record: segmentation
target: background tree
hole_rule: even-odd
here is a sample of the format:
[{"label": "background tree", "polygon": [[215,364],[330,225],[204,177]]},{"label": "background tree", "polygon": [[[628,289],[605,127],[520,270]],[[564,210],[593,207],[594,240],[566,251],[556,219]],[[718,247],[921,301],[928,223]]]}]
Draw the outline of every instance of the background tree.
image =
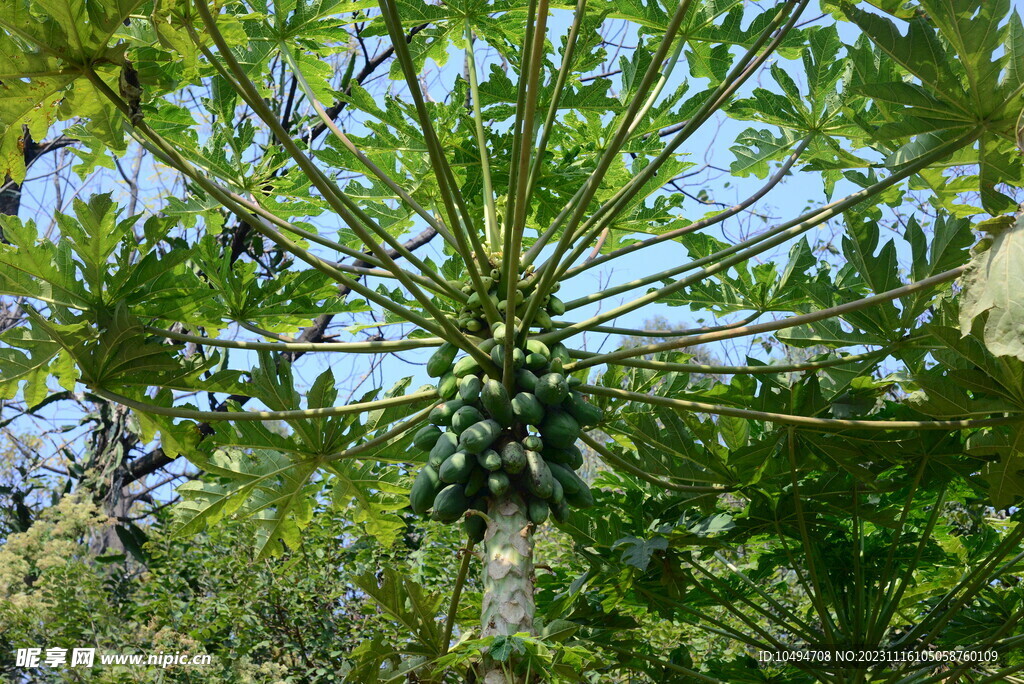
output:
[{"label": "background tree", "polygon": [[[1019,522],[1010,512],[1021,493],[1019,290],[1011,277],[1022,230],[1009,216],[1023,178],[1014,146],[1024,80],[1020,19],[1007,2],[825,3],[815,15],[804,0],[765,7],[732,2],[423,5],[385,0],[377,4],[9,3],[3,7],[2,152],[10,184],[22,185],[31,139],[72,140],[80,176],[113,165],[129,191],[123,210],[109,193],[74,200],[41,235],[34,222],[4,219],[0,291],[13,298],[1,361],[5,393],[20,392],[25,416],[70,400],[97,406],[87,459],[64,470],[123,523],[96,550],[132,543],[132,485],[182,455],[206,474],[177,488],[179,533],[191,535],[230,515],[252,525],[257,561],[299,549],[316,511],[329,503],[387,550],[409,537],[408,486],[414,509],[465,524],[469,535],[447,603],[390,568],[356,583],[410,638],[387,651],[377,642],[349,653],[346,677],[482,678],[486,681],[646,676],[741,681],[761,677],[751,651],[805,645],[914,647],[961,645],[998,654],[986,663],[792,664],[785,675],[810,680],[1007,678],[1020,669]],[[730,174],[762,180],[738,203],[706,212],[715,197],[685,186],[721,167],[695,168],[683,153],[724,116],[740,122]],[[823,183],[826,201],[762,230],[748,230],[751,208],[796,170]],[[693,363],[678,350],[753,337],[767,348],[828,349],[796,363],[754,354],[734,365]],[[617,328],[615,319],[656,305],[685,306],[723,319],[682,332]],[[534,572],[534,536],[549,510],[574,547],[575,561]],[[438,348],[426,368],[440,382],[415,391],[372,358]],[[333,367],[297,383],[292,364],[317,351],[367,372],[343,399]],[[475,630],[460,608],[475,542],[482,540],[481,627]],[[11,531],[31,533],[36,467],[13,481]],[[136,216],[150,168],[182,190]],[[578,480],[576,435],[609,467],[588,484]],[[625,259],[641,270],[580,292],[589,271]],[[664,341],[589,352],[586,336],[608,333]],[[843,223],[832,259],[806,237],[834,219]],[[364,86],[391,59],[392,88],[375,98]],[[635,258],[671,249],[680,258],[662,272]],[[454,456],[434,450],[444,438],[424,420],[461,434]],[[326,330],[341,314],[365,318],[335,339]],[[930,210],[908,216],[908,190],[926,196]],[[139,153],[130,176],[120,165],[129,140]],[[882,243],[879,223],[900,225],[900,238]],[[966,296],[948,284],[965,274]],[[599,421],[598,438],[578,431]]]}]

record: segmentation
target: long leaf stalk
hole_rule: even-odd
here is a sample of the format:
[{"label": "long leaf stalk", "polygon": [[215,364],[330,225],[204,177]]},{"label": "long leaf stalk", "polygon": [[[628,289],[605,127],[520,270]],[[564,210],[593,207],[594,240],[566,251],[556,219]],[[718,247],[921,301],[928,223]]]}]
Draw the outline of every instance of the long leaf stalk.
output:
[{"label": "long leaf stalk", "polygon": [[[354,214],[362,214],[371,228],[375,223],[328,179],[305,153],[301,151],[260,97],[259,93],[233,55],[228,44],[217,28],[215,20],[202,0],[196,6],[205,23],[207,30],[217,46],[225,63],[238,80],[231,83],[269,127],[289,154],[306,173],[332,206],[360,238],[383,263],[444,330],[448,339],[475,358],[485,368],[491,368],[492,364],[489,357],[472,344],[444,312],[440,310],[426,294],[408,278],[406,272],[397,265],[384,248],[372,238]],[[378,226],[375,232],[399,252],[408,251],[399,241]],[[217,63],[211,54],[211,62]]]},{"label": "long leaf stalk", "polygon": [[658,477],[620,458],[604,445],[586,433],[582,433],[579,438],[598,454],[602,460],[620,470],[626,471],[642,480],[660,488],[687,493],[704,494],[721,494],[734,490],[730,487],[701,485],[693,485],[679,484],[670,480]]},{"label": "long leaf stalk", "polygon": [[[546,36],[547,0],[532,0],[529,7],[514,125],[512,165],[510,172],[503,240],[503,273],[506,301],[503,381],[507,392],[512,393],[515,385],[513,352],[516,342],[515,324],[520,260],[520,251],[525,223],[527,172],[532,144],[533,120],[539,86],[542,47]],[[520,335],[525,338],[529,325],[525,319]],[[538,290],[536,299],[543,292]]]},{"label": "long leaf stalk", "polygon": [[[643,359],[619,359],[608,363],[619,366],[650,369],[665,372],[676,372],[714,374],[742,374],[746,375],[773,374],[821,369],[879,358],[891,352],[892,345],[877,350],[811,362],[786,364],[770,364],[741,366],[677,363]],[[570,356],[585,360],[598,354],[591,352],[569,350]],[[566,372],[572,372],[577,369],[576,363],[569,363],[564,366]]]},{"label": "long leaf stalk", "polygon": [[[741,592],[730,586],[696,560],[691,555],[682,555],[684,561],[707,578],[709,582],[720,590],[729,593],[742,604],[747,606],[757,614],[787,631],[791,632],[808,643],[815,643],[814,638],[809,634],[805,633],[798,627],[782,622],[779,617],[742,594]],[[761,633],[762,628],[756,625],[753,620],[735,605],[734,601],[726,598],[724,594],[717,594],[721,605],[732,607],[730,611],[754,629]],[[777,648],[783,646],[778,642],[772,642]]]},{"label": "long leaf stalk", "polygon": [[398,423],[390,429],[374,438],[336,454],[325,457],[325,461],[329,462],[357,457],[380,446],[388,444],[394,439],[403,437],[410,429],[423,422],[431,411],[441,402],[435,401],[425,408],[406,419]]},{"label": "long leaf stalk", "polygon": [[[573,60],[580,27],[585,14],[587,0],[577,0],[561,63],[554,82],[549,106],[543,122],[540,127],[538,141],[536,146],[528,180],[527,196],[532,196],[532,191],[538,179],[554,124],[561,96],[569,74]],[[523,265],[527,266],[532,262],[524,261]]]},{"label": "long leaf stalk", "polygon": [[[1002,571],[989,572],[998,563],[1011,548],[1015,548],[1024,538],[1024,523],[1018,523],[1013,533],[1008,535],[998,548],[1003,549],[999,555],[993,554],[990,560],[975,568],[968,576],[970,581],[960,585],[944,597],[929,614],[901,639],[900,643],[913,643],[918,648],[926,648],[941,634],[943,629],[977,593],[991,584],[992,580],[999,576]],[[950,597],[961,586],[965,586],[965,591],[949,604],[946,597]],[[929,624],[933,614],[936,618],[933,623]],[[935,610],[942,606],[942,611]],[[927,634],[922,633],[927,629]],[[1006,540],[1012,543],[1006,544]]]},{"label": "long leaf stalk", "polygon": [[[324,125],[362,165],[390,189],[408,206],[430,226],[436,230],[453,248],[458,246],[448,229],[404,190],[398,183],[380,168],[352,143],[351,139],[335,124],[316,97],[287,45],[281,44],[280,49],[293,72],[297,82]],[[426,271],[431,270],[417,264],[417,266]]]},{"label": "long leaf stalk", "polygon": [[827,575],[823,578],[819,576],[817,564],[815,561],[813,543],[809,536],[798,487],[798,465],[796,461],[795,446],[795,430],[790,426],[787,430],[787,455],[789,460],[792,490],[792,497],[800,540],[803,547],[804,557],[812,591],[810,598],[817,612],[827,639],[831,643],[835,643],[835,626],[832,619],[832,614],[823,603],[823,581],[827,581]]},{"label": "long leaf stalk", "polygon": [[[930,454],[926,453],[917,468],[896,525],[894,538],[887,551],[885,562],[877,581],[877,588],[868,617],[869,629],[866,644],[876,644],[881,640],[882,634],[888,622],[888,617],[880,617],[883,607],[892,596],[895,589],[891,584],[893,579],[894,564],[897,551],[901,548],[904,531],[926,468],[930,461]],[[923,550],[920,544],[909,567],[915,567]],[[932,518],[942,507],[935,505]],[[898,598],[895,603],[888,601],[889,605],[898,605]],[[922,536],[922,540],[929,538],[927,534]],[[929,522],[928,529],[934,524]]]},{"label": "long leaf stalk", "polygon": [[472,559],[472,551],[475,544],[470,538],[461,552],[461,560],[451,597],[448,613],[445,620],[444,632],[440,646],[441,654],[447,653],[449,648],[462,591],[467,577],[470,563]]},{"label": "long leaf stalk", "polygon": [[379,260],[418,300],[422,293],[415,287],[410,288],[408,274],[393,261],[380,243],[370,235],[367,229],[383,240],[399,253],[414,262],[420,261],[393,236],[380,226],[320,170],[308,155],[301,150],[279,122],[275,114],[264,102],[257,89],[236,59],[204,2],[195,3],[206,25],[207,31],[220,51],[221,58],[228,65],[226,70],[190,26],[190,34],[197,46],[223,78],[243,99],[270,129],[279,143],[305,173],[313,184],[342,219]]},{"label": "long leaf stalk", "polygon": [[547,343],[560,341],[582,331],[588,330],[590,326],[603,323],[640,308],[779,245],[840,214],[847,209],[880,192],[958,149],[973,142],[981,133],[977,129],[947,145],[940,146],[911,165],[864,190],[852,194],[841,200],[787,222],[761,235],[734,245],[692,262],[693,266],[709,264],[696,273],[613,309],[541,337]]},{"label": "long leaf stalk", "polygon": [[[596,165],[581,188],[567,206],[571,211],[563,210],[550,227],[532,247],[531,251],[538,250],[547,234],[553,235],[555,230],[561,228],[562,233],[549,259],[539,267],[538,292],[548,292],[557,277],[557,268],[565,252],[571,247],[576,229],[589,207],[590,203],[598,191],[603,180],[626,140],[635,116],[643,106],[645,98],[654,84],[682,22],[689,10],[693,0],[681,0],[667,25],[663,39],[646,70],[629,105],[610,140],[600,156]],[[523,316],[523,328],[528,328],[540,306],[541,298],[535,297],[530,299]],[[532,261],[535,255],[527,254],[526,262]]]},{"label": "long leaf stalk", "polygon": [[664,397],[613,388],[583,384],[577,388],[581,393],[631,401],[670,408],[680,411],[705,413],[743,418],[830,432],[853,430],[950,430],[1013,424],[1024,421],[1024,414],[1012,414],[998,417],[954,420],[882,420],[822,418],[745,409],[729,406]]},{"label": "long leaf stalk", "polygon": [[485,229],[488,245],[491,251],[497,251],[501,240],[497,217],[487,141],[483,124],[473,34],[468,18],[465,23],[466,56],[474,127],[481,167],[483,190]]},{"label": "long leaf stalk", "polygon": [[[398,61],[412,98],[440,194],[454,235],[459,243],[459,253],[463,256],[471,279],[477,291],[484,292],[479,269],[489,269],[487,255],[474,229],[474,223],[465,205],[434,127],[420,88],[417,72],[411,58],[396,8],[391,0],[379,0],[379,5]],[[475,251],[476,259],[471,256]]]},{"label": "long leaf stalk", "polygon": [[233,340],[193,335],[151,326],[144,326],[146,332],[162,337],[188,343],[217,347],[250,350],[264,350],[288,352],[334,352],[378,354],[439,346],[445,341],[441,338],[430,338],[337,343],[327,342],[268,342]]},{"label": "long leaf stalk", "polygon": [[[659,154],[608,201],[598,209],[588,222],[588,225],[598,224],[588,231],[582,230],[576,235],[575,223],[570,235],[563,235],[567,245],[575,239],[582,238],[570,257],[563,259],[564,250],[557,250],[549,259],[545,266],[557,270],[559,276],[565,273],[586,249],[593,238],[601,232],[606,224],[598,221],[605,216],[612,218],[617,215],[648,182],[691,134],[697,128],[687,126],[668,143]],[[730,78],[740,78],[749,61],[757,58],[757,52],[774,32],[779,23],[790,13],[791,6],[788,2],[762,35],[739,61],[733,71],[723,82],[716,93],[709,98],[709,102],[719,100],[718,96],[730,86]],[[785,33],[776,37],[769,49],[765,51],[762,60],[767,58],[781,41]],[[801,12],[809,0],[802,0],[797,13]],[[735,83],[736,88],[742,83]],[[696,120],[696,115],[690,122]]]},{"label": "long leaf stalk", "polygon": [[[655,329],[637,329],[609,326],[595,326],[587,332],[616,334],[629,336],[658,338],[663,337],[675,337],[737,328],[748,324],[760,317],[765,312],[755,312],[736,322],[712,326],[702,326],[698,328],[661,330]],[[573,323],[565,321],[553,321],[552,328],[563,328],[574,324]]]},{"label": "long leaf stalk", "polygon": [[586,368],[610,361],[630,358],[695,346],[701,344],[780,330],[844,315],[867,308],[945,283],[959,277],[967,267],[959,267],[925,279],[897,288],[832,307],[804,314],[784,318],[779,320],[745,326],[739,328],[689,336],[660,343],[627,348],[605,354],[599,354],[575,363],[574,368]]},{"label": "long leaf stalk", "polygon": [[[813,139],[814,134],[810,134],[798,143],[796,147],[779,168],[757,191],[737,204],[713,216],[693,222],[684,227],[669,231],[622,247],[603,255],[596,255],[580,265],[566,270],[563,275],[567,280],[589,269],[643,248],[676,238],[718,224],[747,209],[775,188],[788,174]],[[591,300],[584,299],[566,302],[566,309],[571,310],[587,303]],[[638,287],[657,280],[641,279],[645,282],[636,281]],[[599,224],[602,230],[610,224],[610,219]],[[669,271],[668,276],[675,275],[682,271]],[[619,213],[613,211],[608,214],[613,217]]]},{"label": "long leaf stalk", "polygon": [[101,388],[90,388],[96,395],[144,413],[206,422],[215,421],[282,421],[312,419],[360,413],[430,400],[437,396],[437,392],[433,389],[412,394],[366,402],[329,407],[273,411],[205,411],[163,406],[141,401]]},{"label": "long leaf stalk", "polygon": [[714,556],[744,583],[748,587],[754,591],[768,605],[800,628],[794,631],[798,633],[803,632],[800,636],[809,644],[818,643],[822,635],[818,632],[787,607],[774,600],[761,586],[742,571],[730,560],[719,551],[715,551]]},{"label": "long leaf stalk", "polygon": [[[367,287],[326,263],[318,257],[305,250],[261,220],[254,221],[252,214],[237,203],[199,172],[167,142],[143,121],[138,121],[133,128],[157,145],[171,166],[190,178],[238,218],[249,223],[256,231],[296,257],[331,277],[336,281],[381,307],[437,336],[444,336],[445,330],[422,316]],[[131,115],[126,103],[106,85],[98,75],[90,70],[87,74],[94,87],[112,102],[127,118]]]}]

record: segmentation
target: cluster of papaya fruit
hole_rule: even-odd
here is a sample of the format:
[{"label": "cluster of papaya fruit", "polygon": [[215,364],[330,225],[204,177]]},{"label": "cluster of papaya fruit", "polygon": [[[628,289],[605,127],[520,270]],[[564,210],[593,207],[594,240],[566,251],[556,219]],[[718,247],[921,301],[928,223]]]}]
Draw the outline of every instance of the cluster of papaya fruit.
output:
[{"label": "cluster of papaya fruit", "polygon": [[[478,336],[490,327],[483,314],[484,304],[481,298],[485,297],[490,299],[499,313],[505,316],[509,303],[507,289],[500,280],[500,268],[494,267],[489,274],[482,277],[482,284],[487,289],[486,294],[481,294],[468,284],[461,286],[462,292],[468,295],[468,299],[458,313],[458,324],[461,329]],[[543,296],[540,307],[534,314],[532,326],[545,330],[552,329],[552,316],[559,316],[565,313],[566,305],[553,293]],[[519,325],[521,316],[536,284],[536,276],[531,272],[525,272],[520,274],[514,296],[515,324]],[[557,292],[561,284],[556,283],[553,287],[553,292]]]},{"label": "cluster of papaya fruit", "polygon": [[[486,512],[489,499],[515,492],[524,498],[531,521],[539,526],[551,513],[557,521],[565,521],[571,505],[582,509],[594,503],[588,485],[575,473],[583,464],[583,455],[574,444],[583,428],[599,424],[603,412],[574,389],[581,381],[562,372],[563,364],[569,360],[568,351],[560,342],[549,349],[543,342],[533,339],[513,351],[514,387],[512,394],[498,378],[489,377],[471,355],[456,360],[457,348],[449,343],[442,345],[427,362],[428,375],[439,378],[438,391],[445,401],[430,411],[428,423],[414,435],[413,446],[429,453],[414,482],[410,495],[412,511],[421,516],[432,510],[433,519],[449,524],[463,518],[468,536],[478,542],[487,528],[482,516],[463,516],[470,508]],[[503,367],[505,325],[498,322],[478,348],[489,354],[499,370]]]}]

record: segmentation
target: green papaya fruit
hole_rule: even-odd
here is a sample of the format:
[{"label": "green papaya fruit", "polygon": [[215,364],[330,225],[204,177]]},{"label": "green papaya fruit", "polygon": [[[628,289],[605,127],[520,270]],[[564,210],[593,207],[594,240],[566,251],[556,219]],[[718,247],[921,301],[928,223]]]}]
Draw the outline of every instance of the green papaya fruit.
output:
[{"label": "green papaya fruit", "polygon": [[441,429],[433,425],[427,425],[419,429],[414,436],[413,441],[414,446],[421,450],[429,452],[433,447],[442,433]]},{"label": "green papaya fruit", "polygon": [[472,375],[466,375],[457,381],[459,395],[462,400],[467,403],[476,401],[480,393],[483,383],[479,377]]},{"label": "green papaya fruit", "polygon": [[483,489],[487,482],[489,472],[476,466],[471,472],[466,482],[465,494],[469,497],[473,497]]},{"label": "green papaya fruit", "polygon": [[554,357],[550,361],[548,367],[549,372],[553,373],[557,373],[561,374],[564,370],[563,366],[564,366],[562,359]]},{"label": "green papaya fruit", "polygon": [[545,500],[534,497],[529,497],[527,504],[527,511],[529,519],[534,525],[538,526],[542,524],[547,520],[549,507]]},{"label": "green papaya fruit", "polygon": [[488,337],[480,342],[477,347],[483,352],[489,354],[490,352],[497,343],[495,339]]},{"label": "green papaya fruit", "polygon": [[459,437],[459,447],[471,453],[476,454],[486,449],[495,441],[502,431],[502,425],[491,419],[486,419],[478,422],[466,429]]},{"label": "green papaya fruit", "polygon": [[568,413],[549,409],[539,427],[540,432],[546,445],[561,448],[566,448],[573,446],[580,433],[580,427],[577,421]]},{"label": "green papaya fruit", "polygon": [[496,344],[500,343],[504,343],[505,339],[506,326],[505,323],[499,322],[494,325],[491,330],[492,338]]},{"label": "green papaya fruit", "polygon": [[431,450],[428,459],[428,463],[433,466],[439,468],[442,463],[450,456],[456,452],[458,447],[458,439],[456,435],[450,432],[446,432],[440,436]]},{"label": "green papaya fruit", "polygon": [[433,518],[441,522],[448,523],[453,522],[463,515],[470,505],[470,500],[465,494],[465,487],[461,484],[449,484],[437,494],[433,502]]},{"label": "green papaya fruit", "polygon": [[443,462],[438,471],[438,475],[442,482],[449,483],[465,483],[468,479],[476,463],[475,457],[461,451],[456,451]]},{"label": "green papaya fruit", "polygon": [[503,383],[493,379],[488,379],[484,384],[480,394],[481,403],[492,418],[505,427],[512,425],[514,417],[513,407]]},{"label": "green papaya fruit", "polygon": [[521,391],[526,392],[533,393],[536,387],[537,377],[531,371],[524,369],[516,370],[515,376],[517,388]]},{"label": "green papaya fruit", "polygon": [[548,499],[553,493],[553,476],[549,467],[539,452],[527,450],[525,454],[527,463],[526,478],[527,487],[532,494],[542,499]]},{"label": "green papaya fruit", "polygon": [[478,543],[484,539],[487,527],[485,519],[478,515],[471,515],[464,518],[463,526],[469,540],[474,543]]},{"label": "green papaya fruit", "polygon": [[502,450],[501,455],[503,469],[510,474],[517,474],[523,471],[527,466],[526,452],[520,443],[512,441],[505,445]]},{"label": "green papaya fruit", "polygon": [[502,468],[502,462],[500,454],[496,451],[492,449],[486,449],[476,456],[480,466],[488,471],[496,471]]},{"label": "green papaya fruit", "polygon": [[576,494],[588,485],[572,470],[566,466],[555,463],[549,463],[549,470],[557,481],[560,482],[566,496],[571,496]]},{"label": "green papaya fruit", "polygon": [[544,357],[545,361],[549,360],[551,355],[550,350],[546,344],[538,339],[531,339],[526,341],[526,352],[538,354]]},{"label": "green papaya fruit", "polygon": [[598,424],[603,419],[603,411],[598,407],[590,403],[578,392],[570,392],[563,403],[562,408],[575,418],[580,425],[586,427]]},{"label": "green papaya fruit", "polygon": [[565,400],[569,392],[569,388],[564,376],[560,373],[550,372],[538,378],[535,394],[540,401],[551,406],[558,406]]},{"label": "green papaya fruit", "polygon": [[471,356],[466,356],[454,364],[453,372],[457,379],[470,375],[480,375],[482,370],[480,364]]},{"label": "green papaya fruit", "polygon": [[533,324],[542,329],[551,329],[553,326],[553,322],[549,314],[542,309],[538,309],[535,314]]},{"label": "green papaya fruit", "polygon": [[[499,343],[491,350],[490,355],[493,362],[500,368],[504,367],[505,351],[505,344]],[[513,368],[516,369],[522,368],[525,363],[525,354],[520,348],[513,348]]]},{"label": "green papaya fruit", "polygon": [[552,494],[549,500],[554,503],[558,503],[564,499],[564,489],[559,481],[556,477],[553,481],[553,487]]},{"label": "green papaya fruit", "polygon": [[460,434],[473,425],[483,419],[483,415],[476,407],[467,405],[460,408],[456,411],[452,418],[452,429],[456,434]]},{"label": "green papaya fruit", "polygon": [[565,499],[556,504],[551,504],[551,513],[555,520],[561,523],[565,523],[568,519],[570,511],[568,501]]},{"label": "green papaya fruit", "polygon": [[485,324],[481,319],[477,318],[469,319],[463,327],[470,332],[479,332],[484,328]]},{"label": "green papaya fruit", "polygon": [[432,504],[441,486],[437,471],[430,465],[421,467],[415,479],[410,492],[410,502],[413,512],[419,515],[425,514]]},{"label": "green papaya fruit", "polygon": [[563,364],[568,364],[572,360],[567,347],[563,344],[559,342],[551,347],[551,355],[552,359],[556,358],[560,359]]},{"label": "green papaya fruit", "polygon": [[464,402],[459,399],[452,399],[433,408],[428,415],[428,420],[436,425],[443,426],[450,426],[452,418],[457,410],[464,406]]},{"label": "green papaya fruit", "polygon": [[543,421],[545,414],[545,408],[534,394],[526,392],[520,392],[513,398],[511,403],[514,415],[524,424],[533,425],[538,425]]},{"label": "green papaya fruit", "polygon": [[562,448],[554,447],[545,445],[542,454],[549,463],[556,463],[560,465],[566,466],[573,470],[579,469],[584,464],[584,457],[581,451],[574,445]]},{"label": "green papaya fruit", "polygon": [[575,375],[569,375],[567,378],[567,382],[570,388],[573,389],[583,384],[583,380]]},{"label": "green papaya fruit", "polygon": [[452,399],[455,395],[457,391],[457,380],[452,372],[449,372],[444,374],[438,382],[437,387],[439,396],[444,399]]},{"label": "green papaya fruit", "polygon": [[487,480],[487,486],[493,496],[500,497],[508,491],[511,485],[511,481],[506,473],[501,471],[497,471],[489,473]]},{"label": "green papaya fruit", "polygon": [[525,358],[524,367],[529,370],[534,371],[538,371],[546,369],[548,365],[548,359],[542,355],[537,353],[528,353]]},{"label": "green papaya fruit", "polygon": [[593,496],[589,486],[583,483],[581,489],[573,494],[565,493],[565,502],[578,509],[588,508],[594,504]]},{"label": "green papaya fruit", "polygon": [[480,299],[480,295],[478,291],[473,291],[469,296],[464,306],[469,309],[476,309],[481,307]]},{"label": "green papaya fruit", "polygon": [[525,449],[541,452],[544,448],[543,441],[539,436],[533,435],[529,435],[522,440],[522,443]]},{"label": "green papaya fruit", "polygon": [[551,295],[548,302],[547,307],[549,313],[554,316],[560,316],[564,314],[566,310],[565,304],[562,300],[555,296]]},{"label": "green papaya fruit", "polygon": [[426,367],[427,372],[430,377],[439,378],[450,370],[458,349],[455,345],[449,342],[445,342],[434,352],[428,360]]}]

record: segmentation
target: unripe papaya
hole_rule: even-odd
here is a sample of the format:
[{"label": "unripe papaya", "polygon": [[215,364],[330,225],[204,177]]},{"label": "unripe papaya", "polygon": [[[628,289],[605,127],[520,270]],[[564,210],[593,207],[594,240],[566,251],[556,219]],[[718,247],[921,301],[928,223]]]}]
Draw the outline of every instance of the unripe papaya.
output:
[{"label": "unripe papaya", "polygon": [[556,406],[560,404],[567,398],[569,391],[568,385],[563,374],[553,372],[546,374],[538,379],[535,394],[540,401],[551,406]]},{"label": "unripe papaya", "polygon": [[551,512],[555,520],[561,523],[565,523],[568,519],[570,511],[568,501],[564,498],[562,501],[556,504],[552,503],[550,506]]},{"label": "unripe papaya", "polygon": [[549,313],[554,316],[560,316],[564,314],[566,310],[565,304],[562,300],[555,296],[551,295],[548,302],[547,307]]},{"label": "unripe papaya", "polygon": [[593,496],[589,487],[585,482],[580,490],[573,494],[565,493],[565,501],[577,509],[582,509],[590,507],[594,504]]},{"label": "unripe papaya", "polygon": [[561,502],[564,498],[564,490],[560,482],[557,478],[553,478],[553,488],[551,497],[549,497],[549,501],[556,503]]},{"label": "unripe papaya", "polygon": [[438,383],[437,388],[439,396],[445,399],[450,399],[455,396],[457,389],[457,380],[452,372],[449,371],[442,376]]},{"label": "unripe papaya", "polygon": [[476,456],[480,466],[488,471],[496,471],[502,468],[502,462],[500,454],[492,449],[486,449]]},{"label": "unripe papaya", "polygon": [[568,363],[572,360],[567,347],[561,343],[557,343],[551,347],[551,353],[552,359],[556,358],[560,359],[563,365]]},{"label": "unripe papaya", "polygon": [[487,486],[493,496],[497,497],[501,496],[507,492],[511,486],[511,482],[507,474],[501,471],[497,471],[489,473],[487,480]]},{"label": "unripe papaya", "polygon": [[526,352],[539,354],[547,360],[550,358],[551,354],[550,350],[546,344],[537,339],[531,339],[526,341]]},{"label": "unripe papaya", "polygon": [[485,409],[493,419],[503,426],[511,426],[514,420],[513,407],[503,383],[493,379],[488,379],[481,390],[480,399]]},{"label": "unripe papaya", "polygon": [[465,494],[465,490],[463,484],[450,484],[442,489],[436,496],[433,503],[433,519],[447,523],[453,522],[463,515],[470,505],[470,500]]},{"label": "unripe papaya", "polygon": [[567,448],[574,444],[580,433],[580,427],[578,423],[570,414],[560,411],[548,410],[539,428],[546,445],[563,448]]},{"label": "unripe papaya", "polygon": [[456,411],[452,418],[452,429],[456,434],[460,434],[470,427],[483,419],[483,416],[479,410],[473,406],[466,405],[460,408]]},{"label": "unripe papaya", "polygon": [[471,453],[476,454],[486,449],[495,441],[502,431],[501,425],[494,420],[488,419],[480,421],[466,429],[459,437],[459,447]]},{"label": "unripe papaya", "polygon": [[585,427],[599,424],[603,417],[603,411],[598,407],[586,401],[580,393],[576,392],[570,392],[561,406],[575,418],[580,425]]},{"label": "unripe papaya", "polygon": [[520,392],[513,398],[511,403],[514,414],[522,423],[530,425],[539,425],[543,420],[545,415],[545,411],[544,407],[534,394],[526,392]]},{"label": "unripe papaya", "polygon": [[465,402],[471,402],[476,401],[480,393],[483,383],[479,377],[472,375],[467,375],[458,380],[458,390],[460,398]]},{"label": "unripe papaya", "polygon": [[437,471],[430,464],[421,468],[412,486],[410,493],[410,502],[413,512],[419,515],[425,514],[432,504],[441,486]]},{"label": "unripe papaya", "polygon": [[479,376],[482,370],[480,364],[471,356],[466,356],[455,363],[453,370],[454,375],[459,379],[468,375],[475,375]]},{"label": "unripe papaya", "polygon": [[427,425],[418,430],[413,439],[413,443],[418,449],[429,452],[434,446],[442,433],[441,429],[433,425]]},{"label": "unripe papaya", "polygon": [[438,471],[438,475],[442,482],[449,483],[465,483],[468,479],[476,463],[475,457],[461,451],[456,451],[443,462]]},{"label": "unripe papaya", "polygon": [[485,520],[480,516],[474,514],[464,518],[463,525],[468,539],[474,543],[482,541],[485,535],[487,526]]},{"label": "unripe papaya", "polygon": [[549,329],[553,327],[553,323],[551,318],[546,311],[542,309],[538,309],[535,314],[533,324],[543,329]]},{"label": "unripe papaya", "polygon": [[531,371],[524,369],[518,369],[515,374],[516,383],[517,387],[520,391],[527,392],[532,394],[535,390],[537,381],[537,377]]},{"label": "unripe papaya", "polygon": [[466,482],[465,494],[469,497],[473,497],[481,491],[486,484],[489,475],[488,471],[475,466],[472,470]]},{"label": "unripe papaya", "polygon": [[538,436],[534,435],[529,435],[522,440],[522,443],[525,449],[541,452],[544,447],[542,439]]},{"label": "unripe papaya", "polygon": [[561,484],[566,496],[571,496],[576,494],[587,487],[586,483],[571,469],[557,463],[549,463],[549,469],[552,474]]},{"label": "unripe papaya", "polygon": [[458,450],[458,438],[454,433],[446,432],[439,437],[430,452],[428,459],[428,463],[433,466],[439,468],[444,461]]},{"label": "unripe papaya", "polygon": [[435,425],[449,426],[454,415],[465,404],[459,399],[452,399],[433,408],[428,415],[428,420]]},{"label": "unripe papaya", "polygon": [[542,524],[547,520],[549,507],[548,503],[542,499],[534,497],[529,497],[527,504],[527,511],[529,519],[534,525],[538,526]]},{"label": "unripe papaya", "polygon": [[455,345],[449,342],[445,342],[432,354],[427,363],[426,369],[429,376],[439,378],[450,370],[458,349]]},{"label": "unripe papaya", "polygon": [[548,359],[542,355],[537,353],[528,353],[525,358],[524,367],[529,370],[536,371],[545,369],[548,365]]},{"label": "unripe papaya", "polygon": [[520,443],[512,441],[505,445],[501,453],[501,457],[504,471],[510,474],[517,474],[523,471],[527,465],[526,452]]},{"label": "unripe papaya", "polygon": [[536,496],[542,499],[547,499],[552,495],[553,489],[553,474],[541,455],[536,451],[525,451],[527,466],[527,471],[526,482],[528,490]]}]

